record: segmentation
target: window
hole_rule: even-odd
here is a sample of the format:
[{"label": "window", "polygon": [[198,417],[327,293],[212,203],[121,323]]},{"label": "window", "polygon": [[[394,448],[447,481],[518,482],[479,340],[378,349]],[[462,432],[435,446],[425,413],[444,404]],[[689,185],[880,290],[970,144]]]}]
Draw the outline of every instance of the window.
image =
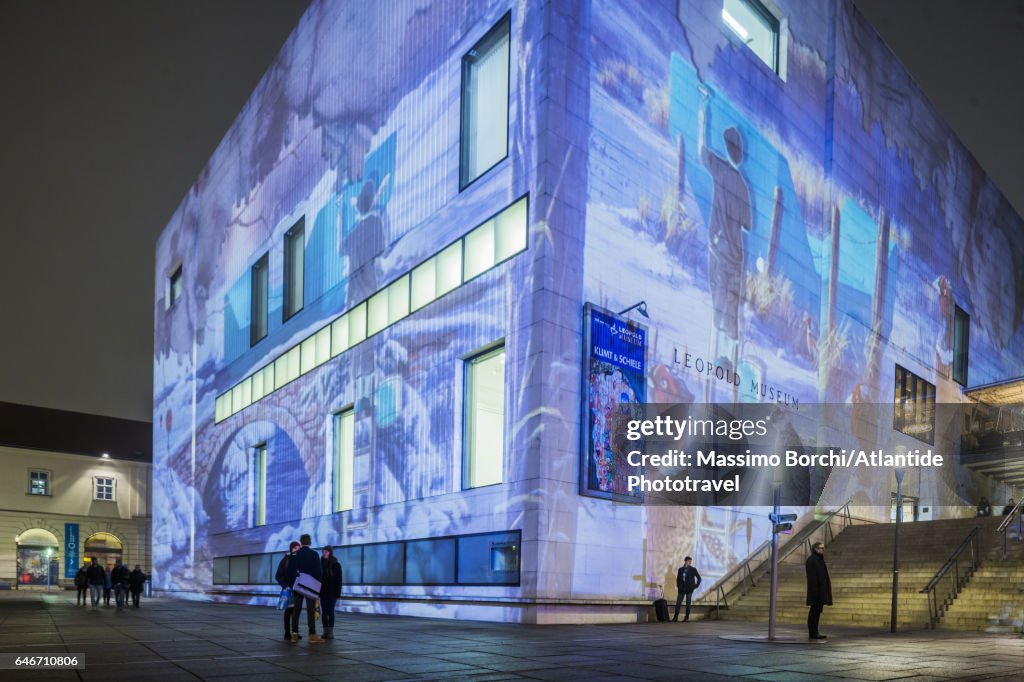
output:
[{"label": "window", "polygon": [[895,374],[894,403],[894,429],[930,444],[934,444],[935,418],[935,386],[898,365]]},{"label": "window", "polygon": [[183,292],[182,265],[179,264],[170,275],[168,280],[167,301],[166,307],[169,308],[175,304],[180,299]]},{"label": "window", "polygon": [[50,494],[49,484],[50,480],[50,473],[47,471],[34,470],[29,472],[29,494],[36,495],[43,495],[45,496]]},{"label": "window", "polygon": [[966,386],[968,382],[969,325],[969,315],[959,307],[955,305],[953,335],[953,379],[961,385]]},{"label": "window", "polygon": [[284,292],[283,319],[287,320],[302,309],[304,304],[304,219],[300,219],[285,235],[284,246]]},{"label": "window", "polygon": [[267,335],[268,329],[269,281],[269,263],[268,254],[264,254],[253,266],[251,272],[251,302],[252,306],[251,315],[250,341],[253,346]]},{"label": "window", "polygon": [[465,489],[501,483],[503,478],[505,359],[505,348],[501,347],[481,354],[466,363],[465,393],[465,421],[463,483]]},{"label": "window", "polygon": [[352,509],[353,491],[354,431],[354,410],[350,408],[334,414],[333,421],[334,430],[333,447],[333,464],[332,507],[334,513]]},{"label": "window", "polygon": [[780,23],[777,17],[763,4],[758,0],[723,0],[722,19],[725,25],[742,41],[767,65],[775,72],[779,74],[779,47]]},{"label": "window", "polygon": [[254,526],[262,526],[266,524],[266,480],[267,458],[267,447],[265,443],[255,447],[254,456]]},{"label": "window", "polygon": [[102,501],[115,501],[115,479],[112,477],[95,476],[94,479],[94,499]]},{"label": "window", "polygon": [[508,155],[509,64],[510,32],[510,15],[506,14],[462,59],[460,189],[464,188]]}]

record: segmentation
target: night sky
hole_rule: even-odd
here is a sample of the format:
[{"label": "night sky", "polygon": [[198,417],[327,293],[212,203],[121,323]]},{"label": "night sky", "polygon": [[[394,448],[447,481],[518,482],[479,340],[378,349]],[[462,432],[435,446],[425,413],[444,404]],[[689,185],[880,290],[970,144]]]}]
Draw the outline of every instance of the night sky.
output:
[{"label": "night sky", "polygon": [[[305,9],[309,0],[162,0],[123,2],[84,0],[3,0],[0,4],[0,36],[3,150],[0,160],[0,223],[4,233],[0,255],[0,400],[142,420],[151,420],[154,260],[156,238]],[[1018,210],[1024,209],[1024,110],[1019,72],[1024,63],[1024,0],[856,0],[858,6],[897,53],[924,90]]]}]

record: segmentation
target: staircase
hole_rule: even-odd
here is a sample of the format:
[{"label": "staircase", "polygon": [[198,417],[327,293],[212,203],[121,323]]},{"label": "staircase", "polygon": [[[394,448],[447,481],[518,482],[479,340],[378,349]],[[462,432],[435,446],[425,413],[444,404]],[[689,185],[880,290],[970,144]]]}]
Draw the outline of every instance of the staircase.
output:
[{"label": "staircase", "polygon": [[[1007,545],[1007,554],[1003,555],[1001,538],[994,533],[986,530],[983,534],[987,543],[982,545],[982,564],[971,579],[968,587],[954,602],[938,625],[938,629],[1000,633],[1020,632],[1024,627],[1024,543],[1018,541],[1014,523]],[[1003,519],[996,517],[995,523]],[[984,525],[990,525],[987,518]]]},{"label": "staircase", "polygon": [[[1012,561],[998,562],[991,559],[1001,547],[994,531],[1001,519],[993,517],[903,523],[900,529],[900,577],[898,628],[915,629],[929,627],[928,599],[920,591],[943,565],[951,553],[974,527],[979,527],[982,568],[967,583],[968,587],[946,612],[942,626],[954,629],[985,629],[976,624],[987,625],[990,610],[998,603],[1001,607],[1024,596],[1018,592],[1024,570]],[[890,627],[894,523],[850,526],[826,546],[825,555],[832,583],[833,606],[825,609],[822,623],[882,627]],[[807,553],[795,552],[780,568],[776,618],[782,624],[803,624],[807,618],[805,570],[803,564]],[[721,611],[722,619],[761,621],[768,620],[769,581],[763,579],[745,595],[730,601],[729,609]],[[975,587],[975,581],[984,575],[983,588],[975,610],[962,609]]]}]

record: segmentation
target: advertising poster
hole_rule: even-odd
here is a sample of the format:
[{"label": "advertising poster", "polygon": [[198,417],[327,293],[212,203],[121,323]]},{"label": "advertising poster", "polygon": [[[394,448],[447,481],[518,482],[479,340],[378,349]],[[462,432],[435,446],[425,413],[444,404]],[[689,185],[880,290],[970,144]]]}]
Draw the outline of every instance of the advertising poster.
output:
[{"label": "advertising poster", "polygon": [[584,309],[584,331],[583,394],[581,494],[624,501],[642,501],[641,493],[630,493],[627,486],[628,476],[641,474],[640,468],[628,465],[627,456],[632,446],[624,437],[626,421],[642,418],[646,392],[646,365],[647,331],[645,327],[588,303]]}]

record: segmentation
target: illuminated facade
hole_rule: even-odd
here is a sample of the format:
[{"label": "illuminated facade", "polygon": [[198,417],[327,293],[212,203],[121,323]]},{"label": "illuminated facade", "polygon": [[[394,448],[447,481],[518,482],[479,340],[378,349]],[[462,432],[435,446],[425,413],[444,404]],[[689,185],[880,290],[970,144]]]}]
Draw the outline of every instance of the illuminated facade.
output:
[{"label": "illuminated facade", "polygon": [[[585,401],[771,402],[787,409],[813,403],[959,402],[966,379],[968,318],[971,386],[1024,374],[1021,222],[850,2],[820,4],[742,0],[642,3],[584,0],[543,4],[501,2],[313,4],[168,224],[157,245],[154,391],[155,588],[187,597],[269,601],[278,553],[303,531],[338,548],[345,574],[343,609],[521,621],[634,620],[656,584],[670,584],[684,554],[692,554],[709,585],[769,532],[764,514],[733,508],[647,507],[620,500],[616,466],[588,423],[590,446],[580,446]],[[634,372],[583,381],[584,305],[619,311],[642,299],[650,310]],[[966,471],[918,485],[938,507],[993,484]],[[889,487],[865,481],[857,499],[885,515]]]}]

